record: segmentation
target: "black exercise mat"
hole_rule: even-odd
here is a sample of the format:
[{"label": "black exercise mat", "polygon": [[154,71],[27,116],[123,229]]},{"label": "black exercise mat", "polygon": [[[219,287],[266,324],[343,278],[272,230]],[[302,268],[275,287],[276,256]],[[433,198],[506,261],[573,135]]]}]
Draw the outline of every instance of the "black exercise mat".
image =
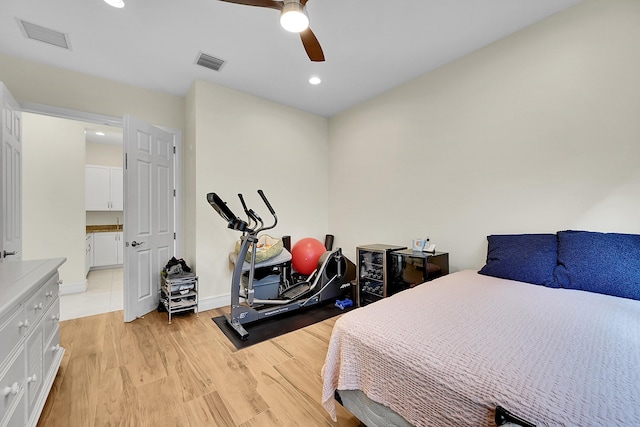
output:
[{"label": "black exercise mat", "polygon": [[328,303],[326,304],[313,306],[297,310],[271,318],[243,325],[249,334],[247,340],[241,340],[235,331],[227,324],[224,316],[220,316],[212,318],[215,323],[233,344],[239,350],[316,323],[344,313],[354,308],[353,306],[345,308],[344,310],[335,307],[334,303]]}]

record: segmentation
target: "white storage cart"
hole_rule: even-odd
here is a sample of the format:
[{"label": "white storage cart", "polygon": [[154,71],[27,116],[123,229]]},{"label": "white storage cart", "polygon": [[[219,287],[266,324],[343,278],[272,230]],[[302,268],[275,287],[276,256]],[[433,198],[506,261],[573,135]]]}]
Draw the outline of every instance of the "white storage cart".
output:
[{"label": "white storage cart", "polygon": [[172,321],[172,315],[179,312],[192,311],[198,316],[198,285],[197,287],[198,278],[195,273],[183,273],[175,275],[162,276],[161,292],[160,299],[168,313],[168,321],[170,325]]}]

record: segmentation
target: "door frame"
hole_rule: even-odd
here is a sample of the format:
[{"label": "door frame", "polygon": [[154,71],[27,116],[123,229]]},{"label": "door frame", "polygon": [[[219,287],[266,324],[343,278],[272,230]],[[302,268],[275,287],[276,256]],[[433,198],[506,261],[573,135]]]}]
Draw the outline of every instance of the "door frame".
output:
[{"label": "door frame", "polygon": [[[173,135],[176,152],[174,158],[174,175],[176,194],[174,208],[174,229],[176,233],[175,246],[176,255],[183,253],[183,203],[183,195],[182,186],[183,182],[182,165],[182,149],[183,145],[182,138],[182,131],[179,129],[168,127],[158,124],[153,125]],[[84,112],[65,108],[30,102],[19,102],[21,111],[31,113],[85,122],[124,128],[124,117],[117,117],[93,113]],[[123,149],[123,167],[125,161]],[[124,190],[124,197],[126,197],[126,187]],[[123,260],[125,263],[126,256]]]}]

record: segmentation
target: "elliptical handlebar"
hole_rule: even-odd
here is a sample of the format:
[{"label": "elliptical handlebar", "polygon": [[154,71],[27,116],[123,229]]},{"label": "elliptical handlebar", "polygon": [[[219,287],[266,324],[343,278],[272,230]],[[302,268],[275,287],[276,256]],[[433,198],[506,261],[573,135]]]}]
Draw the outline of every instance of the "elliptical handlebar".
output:
[{"label": "elliptical handlebar", "polygon": [[[249,227],[251,228],[256,227],[260,223],[261,227],[263,223],[261,219],[253,210],[248,208],[245,202],[243,195],[239,192],[238,196],[240,200],[243,207],[243,209],[248,218]],[[251,221],[253,221],[254,225],[251,224]]]},{"label": "elliptical handlebar", "polygon": [[[275,228],[278,222],[277,216],[275,211],[266,197],[264,193],[260,188],[257,191],[266,206],[270,212],[274,219],[273,225],[268,226],[264,226],[264,223],[257,213],[251,209],[249,209],[249,212],[254,215],[257,220],[261,225],[255,229],[256,234],[261,231],[267,230]],[[241,197],[240,193],[238,197]]]},{"label": "elliptical handlebar", "polygon": [[270,203],[264,194],[264,192],[260,189],[257,190],[257,191],[260,196],[272,215],[275,217],[276,216],[275,212]]},{"label": "elliptical handlebar", "polygon": [[[224,201],[215,193],[211,193],[207,194],[207,199],[210,204],[228,223],[228,228],[237,230],[243,232],[247,232],[257,234],[258,232],[275,228],[278,222],[277,216],[273,208],[261,189],[258,193],[274,218],[274,222],[269,226],[265,226],[264,222],[261,218],[254,210],[247,207],[242,194],[237,194],[248,217],[249,221],[247,222],[239,218],[232,212]],[[252,220],[255,224],[251,224]]]}]

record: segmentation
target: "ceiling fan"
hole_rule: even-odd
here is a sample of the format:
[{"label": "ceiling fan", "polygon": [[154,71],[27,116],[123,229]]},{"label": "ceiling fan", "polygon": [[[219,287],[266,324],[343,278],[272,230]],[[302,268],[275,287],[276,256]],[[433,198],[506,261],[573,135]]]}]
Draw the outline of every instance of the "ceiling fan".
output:
[{"label": "ceiling fan", "polygon": [[321,62],[325,60],[322,49],[316,37],[309,27],[309,20],[305,8],[308,0],[285,0],[281,1],[265,0],[220,0],[227,2],[251,6],[270,8],[281,11],[280,23],[287,31],[299,33],[303,45],[310,60],[316,62]]}]

